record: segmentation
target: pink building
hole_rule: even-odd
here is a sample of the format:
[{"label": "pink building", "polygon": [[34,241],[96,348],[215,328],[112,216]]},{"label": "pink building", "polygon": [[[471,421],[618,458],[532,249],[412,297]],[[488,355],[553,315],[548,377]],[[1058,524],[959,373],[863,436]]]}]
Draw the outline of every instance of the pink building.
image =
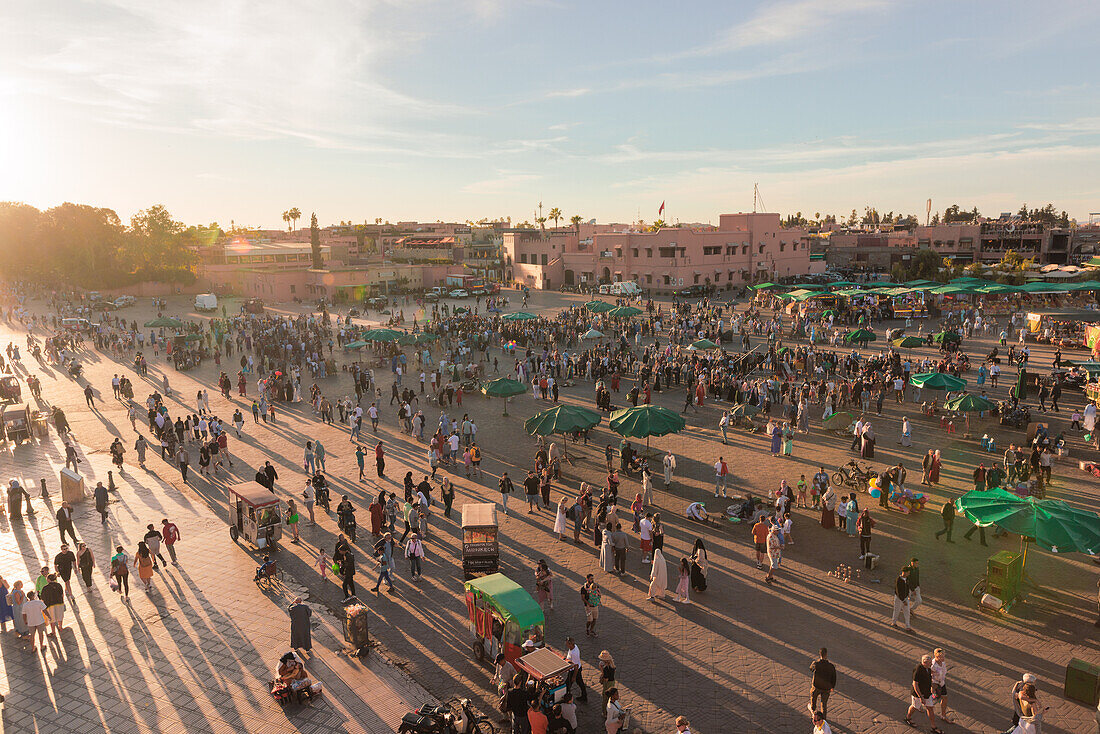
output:
[{"label": "pink building", "polygon": [[511,230],[504,233],[504,251],[507,282],[534,288],[553,289],[566,285],[635,281],[643,288],[657,293],[668,292],[690,285],[711,285],[724,289],[810,272],[810,240],[806,230],[780,228],[780,215],[767,213],[721,214],[717,228],[664,228],[655,232],[625,231],[596,231],[586,236],[584,224],[580,233],[565,228],[547,232],[532,230]]}]

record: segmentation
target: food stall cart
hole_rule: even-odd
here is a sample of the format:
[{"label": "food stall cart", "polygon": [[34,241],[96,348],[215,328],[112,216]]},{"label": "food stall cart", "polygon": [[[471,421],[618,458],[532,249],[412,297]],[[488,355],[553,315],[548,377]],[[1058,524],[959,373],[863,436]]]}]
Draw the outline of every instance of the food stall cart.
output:
[{"label": "food stall cart", "polygon": [[281,535],[281,502],[265,488],[253,483],[243,483],[228,488],[229,522],[230,526],[229,530],[231,539],[236,542],[240,538],[255,545],[259,550],[272,551],[276,549],[276,544]]},{"label": "food stall cart", "polygon": [[536,683],[536,694],[543,710],[548,711],[563,698],[566,691],[567,676],[572,667],[570,663],[549,649],[544,647],[521,656],[513,664],[517,670],[527,673],[530,679]]},{"label": "food stall cart", "polygon": [[464,504],[462,511],[463,548],[462,552],[464,579],[469,580],[497,572],[499,559],[498,526],[495,503]]},{"label": "food stall cart", "polygon": [[523,644],[529,639],[538,647],[543,647],[545,621],[543,610],[526,590],[501,573],[495,573],[465,582],[464,587],[470,629],[474,636],[472,647],[475,658],[480,662],[495,660],[497,654],[503,653],[509,662],[514,662],[521,654]]}]

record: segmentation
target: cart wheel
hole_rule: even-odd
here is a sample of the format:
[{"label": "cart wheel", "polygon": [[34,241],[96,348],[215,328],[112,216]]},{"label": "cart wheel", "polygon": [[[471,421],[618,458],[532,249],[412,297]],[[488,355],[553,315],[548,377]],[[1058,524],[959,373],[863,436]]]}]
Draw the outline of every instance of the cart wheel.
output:
[{"label": "cart wheel", "polygon": [[480,664],[484,664],[485,660],[485,652],[483,643],[479,640],[475,640],[473,644],[473,650],[475,658]]},{"label": "cart wheel", "polygon": [[972,596],[977,599],[981,599],[986,590],[987,584],[987,579],[983,576],[975,585],[972,590]]},{"label": "cart wheel", "polygon": [[232,541],[236,542],[239,535],[237,527],[233,524],[229,529],[229,533]]},{"label": "cart wheel", "polygon": [[478,734],[496,734],[496,727],[489,721],[487,717],[484,717],[476,723],[474,731]]}]

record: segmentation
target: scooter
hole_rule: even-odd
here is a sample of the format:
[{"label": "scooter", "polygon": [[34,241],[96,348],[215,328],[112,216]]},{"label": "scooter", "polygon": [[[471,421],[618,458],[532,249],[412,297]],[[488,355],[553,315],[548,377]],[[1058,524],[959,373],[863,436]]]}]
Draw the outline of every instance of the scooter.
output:
[{"label": "scooter", "polygon": [[398,731],[400,734],[495,734],[496,730],[489,717],[478,714],[473,710],[469,699],[460,698],[457,716],[449,706],[437,706],[433,704],[423,704],[415,710],[404,715]]},{"label": "scooter", "polygon": [[313,484],[316,502],[321,507],[328,511],[330,510],[330,494],[326,479],[322,473],[318,472],[313,478]]},{"label": "scooter", "polygon": [[77,360],[73,360],[70,365],[68,369],[70,376],[76,379],[80,379],[82,372],[82,368],[81,364]]}]

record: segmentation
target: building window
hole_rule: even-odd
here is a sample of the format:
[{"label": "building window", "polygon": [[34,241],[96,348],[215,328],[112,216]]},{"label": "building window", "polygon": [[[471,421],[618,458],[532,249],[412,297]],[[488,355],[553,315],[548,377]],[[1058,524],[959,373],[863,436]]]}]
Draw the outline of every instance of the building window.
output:
[{"label": "building window", "polygon": [[784,252],[785,250],[786,243],[781,242],[779,246],[779,250],[780,252]]},{"label": "building window", "polygon": [[650,259],[653,255],[653,249],[651,248],[646,248],[646,257]]},{"label": "building window", "polygon": [[759,254],[763,254],[764,250],[764,246],[763,244],[759,244],[758,247],[758,252]]},{"label": "building window", "polygon": [[704,256],[712,256],[721,254],[721,246],[705,246],[703,249]]},{"label": "building window", "polygon": [[667,286],[670,285],[670,276],[668,275],[664,275],[663,278],[663,285]]},{"label": "building window", "polygon": [[295,294],[296,292],[296,286],[292,284],[289,287],[289,289],[291,294]]},{"label": "building window", "polygon": [[548,255],[544,253],[544,254],[541,255],[541,265],[545,266],[546,265],[548,264]]},{"label": "building window", "polygon": [[652,283],[652,274],[646,274],[645,279],[646,277],[646,281],[647,285]]},{"label": "building window", "polygon": [[637,248],[633,248],[632,251],[632,257],[636,258],[639,257],[639,251]]},{"label": "building window", "polygon": [[699,284],[700,276],[700,274],[696,273],[693,278],[693,284]]},{"label": "building window", "polygon": [[742,245],[741,250],[741,254],[743,255],[747,255],[748,253],[748,245]]},{"label": "building window", "polygon": [[620,259],[623,257],[623,250],[620,246],[619,248],[615,248],[615,256]]},{"label": "building window", "polygon": [[674,258],[676,255],[676,247],[659,247],[659,256],[663,258]]}]

